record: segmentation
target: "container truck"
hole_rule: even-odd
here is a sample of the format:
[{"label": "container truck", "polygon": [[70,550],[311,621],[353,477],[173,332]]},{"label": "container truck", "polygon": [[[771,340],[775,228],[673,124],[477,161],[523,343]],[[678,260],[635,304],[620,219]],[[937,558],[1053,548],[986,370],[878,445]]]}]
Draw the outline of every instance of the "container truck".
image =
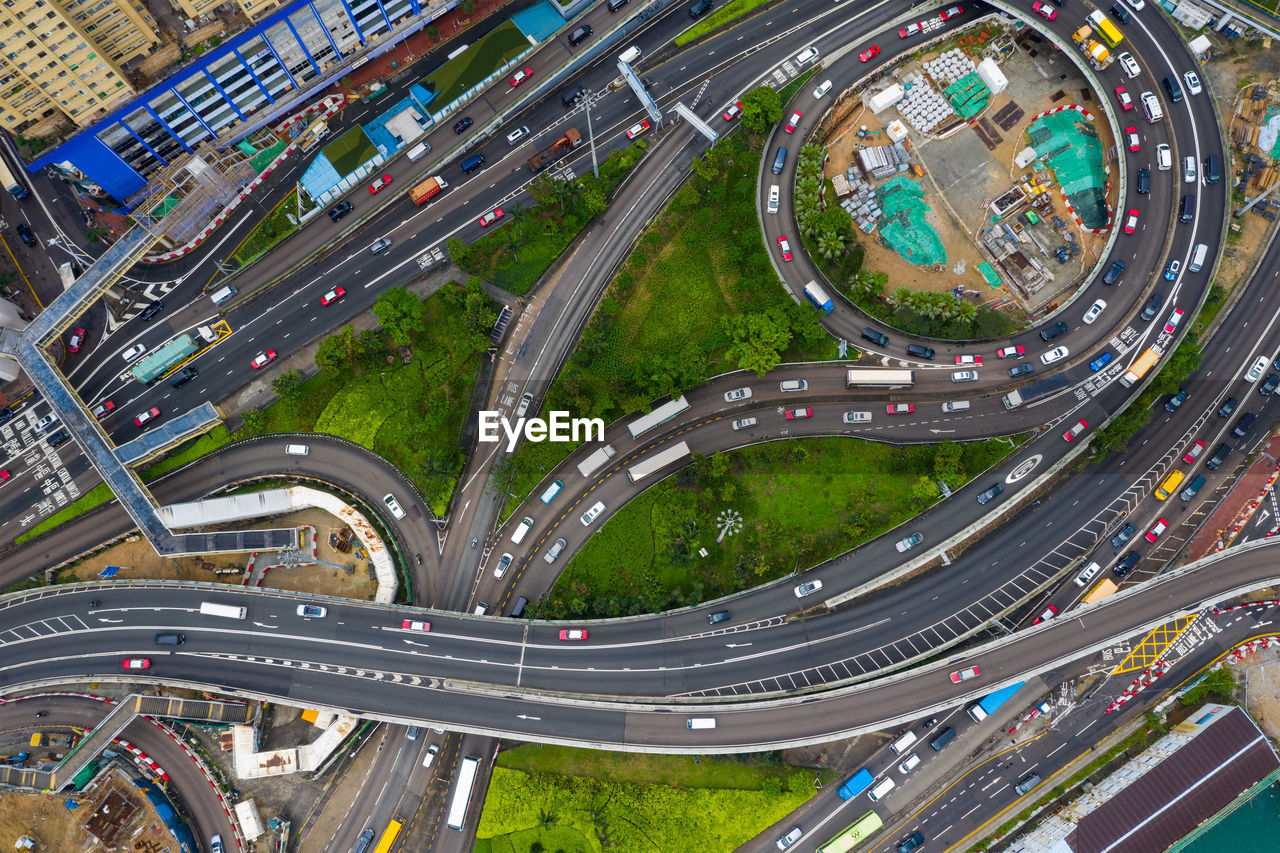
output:
[{"label": "container truck", "polygon": [[581,143],[581,137],[579,131],[575,128],[568,128],[563,136],[558,139],[549,146],[536,154],[527,162],[533,173],[540,173]]},{"label": "container truck", "polygon": [[412,187],[409,192],[411,198],[416,205],[421,205],[448,187],[447,183],[441,176],[432,176]]},{"label": "container truck", "polygon": [[874,777],[866,768],[862,768],[845,782],[838,790],[839,797],[843,800],[849,800],[866,790],[874,783]]},{"label": "container truck", "polygon": [[967,709],[968,715],[978,723],[992,713],[1002,705],[1026,683],[1020,681],[987,695]]},{"label": "container truck", "polygon": [[1118,587],[1111,579],[1107,578],[1099,582],[1082,600],[1081,604],[1092,604],[1108,597],[1117,591]]},{"label": "container truck", "polygon": [[245,619],[247,608],[243,606],[236,606],[213,603],[214,602],[202,602],[200,606],[200,613],[204,615],[209,615],[237,619]]},{"label": "container truck", "polygon": [[1006,409],[1013,409],[1021,405],[1031,403],[1056,393],[1068,387],[1070,383],[1069,378],[1063,373],[1030,383],[1003,396],[1002,400]]},{"label": "container truck", "polygon": [[616,452],[612,445],[605,444],[590,455],[577,466],[582,476],[588,477],[601,468]]}]

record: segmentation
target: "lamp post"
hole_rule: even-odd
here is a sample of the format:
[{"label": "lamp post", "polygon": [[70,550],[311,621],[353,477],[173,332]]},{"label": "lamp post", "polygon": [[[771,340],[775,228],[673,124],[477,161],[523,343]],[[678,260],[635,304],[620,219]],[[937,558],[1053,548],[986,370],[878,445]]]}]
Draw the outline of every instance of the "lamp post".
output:
[{"label": "lamp post", "polygon": [[598,165],[590,113],[593,92],[587,89],[585,110],[587,119],[589,143],[591,153],[594,177],[599,180]]}]

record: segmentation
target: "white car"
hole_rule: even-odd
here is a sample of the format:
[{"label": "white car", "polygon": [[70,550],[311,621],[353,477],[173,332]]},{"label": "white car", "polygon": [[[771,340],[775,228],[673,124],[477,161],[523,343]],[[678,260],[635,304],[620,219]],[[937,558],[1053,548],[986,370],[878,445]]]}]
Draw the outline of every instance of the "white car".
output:
[{"label": "white car", "polygon": [[1158,170],[1165,171],[1172,169],[1172,159],[1170,146],[1162,143],[1157,145],[1155,151]]},{"label": "white car", "polygon": [[903,762],[898,767],[899,772],[905,775],[910,773],[915,767],[919,765],[921,760],[918,754],[912,754]]},{"label": "white car", "polygon": [[428,747],[428,749],[421,765],[428,768],[432,766],[440,750],[440,746],[433,744]]},{"label": "white car", "polygon": [[146,344],[138,343],[126,350],[123,354],[123,359],[127,362],[131,362],[137,358],[146,351]]},{"label": "white car", "polygon": [[1126,75],[1130,78],[1135,78],[1141,75],[1141,70],[1133,56],[1130,53],[1126,52],[1118,55],[1118,60]]},{"label": "white car", "polygon": [[976,381],[979,377],[977,371],[973,370],[961,370],[952,373],[951,378],[953,382],[963,382]]},{"label": "white car", "polygon": [[735,420],[732,423],[732,429],[736,431],[749,428],[756,425],[759,419],[755,417],[748,417]]},{"label": "white car", "polygon": [[752,390],[749,386],[728,391],[724,395],[725,402],[734,402],[751,398],[752,396]]},{"label": "white car", "polygon": [[592,507],[582,514],[581,519],[583,526],[588,526],[605,510],[605,506],[603,502],[598,501]]},{"label": "white car", "polygon": [[1202,89],[1201,81],[1196,73],[1191,70],[1187,70],[1183,75],[1187,88],[1188,94],[1193,96],[1201,93]]},{"label": "white car", "polygon": [[1040,359],[1043,364],[1047,365],[1065,358],[1069,355],[1068,347],[1060,346],[1041,355]]},{"label": "white car", "polygon": [[797,598],[801,598],[822,589],[823,585],[821,580],[814,580],[808,582],[802,583],[796,586],[794,591]]},{"label": "white car", "polygon": [[1132,7],[1136,11],[1140,11],[1145,8],[1145,4],[1144,0],[1127,0],[1128,5]]},{"label": "white car", "polygon": [[815,98],[821,98],[829,92],[833,84],[831,80],[826,80],[815,89],[813,94]]},{"label": "white car", "polygon": [[819,54],[818,48],[814,47],[807,48],[796,56],[795,61],[798,64],[802,64],[816,59]]},{"label": "white car", "polygon": [[770,187],[768,199],[767,210],[769,214],[777,214],[779,207],[779,202],[780,192],[777,184]]},{"label": "white car", "polygon": [[510,132],[506,137],[509,144],[513,145],[526,137],[530,134],[529,128],[525,126],[521,126]]},{"label": "white car", "polygon": [[1265,356],[1259,356],[1254,362],[1245,375],[1245,381],[1251,383],[1258,381],[1262,376],[1268,365],[1269,359]]},{"label": "white car", "polygon": [[503,553],[494,568],[493,575],[496,579],[501,579],[505,574],[508,568],[511,564],[513,560],[513,555],[509,553]]},{"label": "white car", "polygon": [[1085,313],[1082,319],[1084,324],[1092,324],[1099,318],[1108,305],[1103,299],[1097,299]]},{"label": "white car", "polygon": [[918,544],[923,541],[923,533],[916,532],[898,541],[895,545],[895,549],[900,553],[904,553]]},{"label": "white car", "polygon": [[327,614],[327,608],[317,605],[304,605],[297,605],[296,614],[304,618],[324,618]]},{"label": "white car", "polygon": [[384,503],[396,518],[400,519],[404,518],[405,514],[398,502],[393,495],[389,494],[384,497]]},{"label": "white car", "polygon": [[788,831],[786,834],[777,839],[775,843],[777,848],[782,851],[786,850],[803,836],[803,830],[797,826]]}]

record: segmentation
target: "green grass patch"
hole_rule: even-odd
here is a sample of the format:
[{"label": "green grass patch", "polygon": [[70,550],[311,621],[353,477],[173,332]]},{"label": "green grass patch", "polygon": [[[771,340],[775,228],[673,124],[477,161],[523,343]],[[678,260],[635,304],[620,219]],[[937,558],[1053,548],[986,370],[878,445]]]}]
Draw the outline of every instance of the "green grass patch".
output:
[{"label": "green grass patch", "polygon": [[704,16],[701,21],[678,36],[674,42],[677,47],[691,42],[758,7],[770,2],[770,0],[730,0],[725,5],[709,14]]},{"label": "green grass patch", "polygon": [[[530,745],[500,754],[486,798],[477,832],[476,853],[600,853],[607,848],[621,853],[690,850],[730,852],[813,796],[813,771],[759,766],[759,758],[738,764],[721,756],[638,756]],[[558,760],[547,762],[543,752]]]},{"label": "green grass patch", "polygon": [[519,295],[527,293],[566,250],[592,218],[606,209],[609,198],[623,179],[637,164],[646,145],[642,140],[625,149],[611,152],[599,168],[600,178],[588,173],[572,181],[555,180],[545,173],[530,185],[530,193],[539,203],[527,211],[518,204],[505,209],[507,216],[504,224],[465,246],[456,238],[448,240],[447,249],[454,262],[467,271],[494,282],[504,289]]},{"label": "green grass patch", "polygon": [[15,538],[14,545],[20,545],[53,528],[85,513],[97,506],[113,499],[114,495],[105,483],[100,483],[80,497]]},{"label": "green grass patch", "polygon": [[529,41],[513,22],[506,21],[471,45],[463,54],[445,62],[422,79],[421,85],[436,96],[430,103],[434,110],[439,110],[467,92],[501,67],[529,48]]},{"label": "green grass patch", "polygon": [[298,229],[290,218],[291,214],[296,220],[297,200],[297,190],[294,189],[262,220],[237,248],[232,257],[241,265],[246,265]]},{"label": "green grass patch", "polygon": [[[955,488],[1007,455],[1024,439],[1019,438],[957,444],[897,447],[849,438],[823,438],[768,443],[695,461],[632,501],[606,523],[571,560],[547,597],[531,609],[541,618],[602,617],[661,611],[730,594],[820,563],[884,533],[916,515],[938,495],[921,490],[939,478]],[[743,530],[717,543],[719,513],[731,509],[742,514]]]},{"label": "green grass patch", "polygon": [[1212,284],[1209,292],[1196,318],[1195,331],[1200,332],[1209,328],[1226,301],[1227,291],[1216,284]]}]

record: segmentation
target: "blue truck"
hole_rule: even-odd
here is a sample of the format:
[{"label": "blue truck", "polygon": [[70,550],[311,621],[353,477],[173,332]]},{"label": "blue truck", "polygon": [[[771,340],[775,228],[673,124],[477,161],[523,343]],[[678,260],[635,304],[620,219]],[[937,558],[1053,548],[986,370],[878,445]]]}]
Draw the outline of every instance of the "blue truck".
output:
[{"label": "blue truck", "polygon": [[1026,683],[1019,681],[987,695],[967,709],[969,716],[976,721],[979,722],[992,713],[1002,705]]},{"label": "blue truck", "polygon": [[849,800],[866,790],[874,783],[874,776],[864,767],[848,779],[838,790],[839,797],[843,800]]}]

